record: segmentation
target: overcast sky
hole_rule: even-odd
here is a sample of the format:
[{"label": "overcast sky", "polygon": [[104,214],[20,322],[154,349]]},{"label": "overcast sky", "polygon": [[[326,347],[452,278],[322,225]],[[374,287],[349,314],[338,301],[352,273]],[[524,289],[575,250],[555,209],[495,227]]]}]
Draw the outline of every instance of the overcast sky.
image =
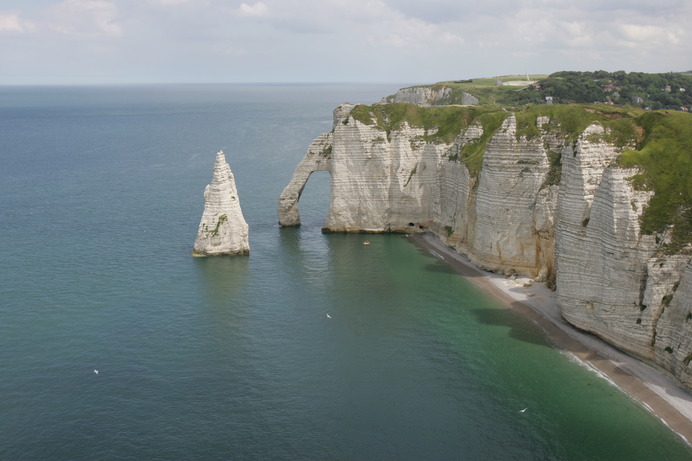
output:
[{"label": "overcast sky", "polygon": [[218,0],[0,0],[0,84],[53,84],[167,82],[398,82],[425,83],[454,79],[515,74],[551,73],[560,70],[618,70],[651,72],[692,70],[692,0],[680,0]]}]

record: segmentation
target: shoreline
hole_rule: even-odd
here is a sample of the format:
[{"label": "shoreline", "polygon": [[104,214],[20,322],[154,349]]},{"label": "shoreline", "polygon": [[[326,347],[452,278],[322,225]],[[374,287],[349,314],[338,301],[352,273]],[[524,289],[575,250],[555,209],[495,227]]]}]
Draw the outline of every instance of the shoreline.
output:
[{"label": "shoreline", "polygon": [[525,277],[510,278],[477,268],[463,255],[450,248],[432,233],[409,235],[413,242],[450,266],[458,273],[501,303],[527,317],[541,328],[552,346],[571,355],[610,382],[654,415],[692,447],[692,395],[676,384],[671,378],[647,364],[622,352],[594,335],[577,329],[563,319],[557,306],[554,292],[543,283],[534,282],[529,286],[523,285],[533,279]]}]

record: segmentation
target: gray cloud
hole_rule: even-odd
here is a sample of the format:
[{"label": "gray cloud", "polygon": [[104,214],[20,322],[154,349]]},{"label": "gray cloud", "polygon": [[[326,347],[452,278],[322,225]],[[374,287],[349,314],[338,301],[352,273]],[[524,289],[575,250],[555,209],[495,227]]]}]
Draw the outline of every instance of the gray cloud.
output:
[{"label": "gray cloud", "polygon": [[[559,0],[490,0],[478,1],[430,0],[216,0],[5,0],[0,8],[0,83],[79,83],[85,81],[313,81],[397,81],[424,82],[513,73],[545,73],[564,69],[591,70],[597,69],[660,72],[692,69],[691,43],[692,3],[686,0],[586,0],[578,2]],[[94,72],[94,62],[99,64],[99,73]]]}]

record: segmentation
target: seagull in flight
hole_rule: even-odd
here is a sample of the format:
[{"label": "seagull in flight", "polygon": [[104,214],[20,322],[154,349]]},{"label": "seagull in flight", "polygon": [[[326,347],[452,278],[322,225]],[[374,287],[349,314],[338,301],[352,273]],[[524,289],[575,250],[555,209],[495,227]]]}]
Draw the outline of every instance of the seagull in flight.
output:
[{"label": "seagull in flight", "polygon": [[331,317],[328,313],[326,314],[327,318],[330,318],[331,320]]},{"label": "seagull in flight", "polygon": [[527,411],[528,407],[525,408],[521,410],[518,411],[521,413],[523,413]]},{"label": "seagull in flight", "polygon": [[94,369],[94,372],[97,376],[99,374],[99,370]]}]

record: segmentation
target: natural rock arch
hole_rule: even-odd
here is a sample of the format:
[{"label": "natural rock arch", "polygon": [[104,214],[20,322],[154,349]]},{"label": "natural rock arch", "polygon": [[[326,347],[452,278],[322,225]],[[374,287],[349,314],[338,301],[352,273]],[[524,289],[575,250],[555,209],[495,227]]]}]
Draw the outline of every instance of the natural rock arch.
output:
[{"label": "natural rock arch", "polygon": [[283,191],[279,199],[278,213],[279,217],[279,225],[283,227],[291,227],[300,226],[301,222],[298,204],[300,197],[311,174],[316,171],[327,171],[331,174],[331,163],[332,133],[326,133],[317,137],[311,144],[306,155],[298,165],[294,173],[290,182]]}]

